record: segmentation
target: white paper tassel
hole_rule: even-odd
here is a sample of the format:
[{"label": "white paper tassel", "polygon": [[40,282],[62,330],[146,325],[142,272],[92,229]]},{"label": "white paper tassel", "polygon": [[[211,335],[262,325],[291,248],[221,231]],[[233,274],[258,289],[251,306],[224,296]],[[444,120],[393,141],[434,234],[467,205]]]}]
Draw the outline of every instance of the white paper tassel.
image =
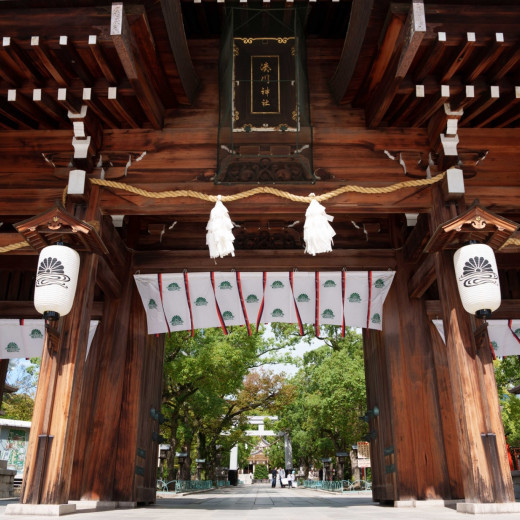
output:
[{"label": "white paper tassel", "polygon": [[221,201],[220,194],[216,203],[210,214],[210,218],[206,228],[207,229],[206,244],[208,245],[211,258],[223,257],[230,254],[234,257],[234,236],[232,232],[233,224],[229,216],[228,211]]},{"label": "white paper tassel", "polygon": [[[306,211],[306,218],[304,226],[304,239],[306,246],[305,252],[314,255],[332,251],[333,238],[336,234],[329,222],[333,221],[333,217],[327,214],[324,206],[314,199],[312,199]],[[309,196],[313,197],[314,193]]]}]

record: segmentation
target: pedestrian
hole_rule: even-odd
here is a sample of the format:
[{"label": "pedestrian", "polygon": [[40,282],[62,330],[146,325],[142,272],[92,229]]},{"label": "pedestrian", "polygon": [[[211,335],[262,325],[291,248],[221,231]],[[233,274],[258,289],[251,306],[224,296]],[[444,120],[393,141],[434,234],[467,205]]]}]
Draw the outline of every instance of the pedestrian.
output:
[{"label": "pedestrian", "polygon": [[272,473],[272,488],[275,488],[276,486],[277,472],[276,468],[273,468]]},{"label": "pedestrian", "polygon": [[290,470],[287,477],[288,483],[288,487],[291,488],[293,487],[293,483],[295,479],[295,472],[293,469],[292,473]]},{"label": "pedestrian", "polygon": [[285,472],[284,468],[279,468],[279,473],[280,485],[283,489],[284,485],[282,478],[283,480],[285,477]]}]

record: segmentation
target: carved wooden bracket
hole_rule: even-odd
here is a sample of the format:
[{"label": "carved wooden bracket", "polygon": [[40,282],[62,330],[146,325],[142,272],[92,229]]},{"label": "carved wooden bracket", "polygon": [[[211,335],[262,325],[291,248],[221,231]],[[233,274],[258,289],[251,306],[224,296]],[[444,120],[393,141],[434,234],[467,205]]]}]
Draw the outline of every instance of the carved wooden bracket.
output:
[{"label": "carved wooden bracket", "polygon": [[447,249],[454,249],[458,248],[471,240],[475,240],[488,245],[496,250],[503,246],[505,243],[518,228],[518,224],[493,213],[477,205],[473,205],[467,212],[452,219],[439,226],[428,242],[425,247],[424,252],[429,253]]},{"label": "carved wooden bracket", "polygon": [[61,205],[57,204],[57,206],[46,212],[16,224],[15,227],[19,233],[23,235],[27,242],[35,249],[39,251],[45,247],[61,241],[78,251],[85,251],[103,255],[108,254],[108,250],[103,242],[96,229],[93,225],[75,217],[66,211]]}]

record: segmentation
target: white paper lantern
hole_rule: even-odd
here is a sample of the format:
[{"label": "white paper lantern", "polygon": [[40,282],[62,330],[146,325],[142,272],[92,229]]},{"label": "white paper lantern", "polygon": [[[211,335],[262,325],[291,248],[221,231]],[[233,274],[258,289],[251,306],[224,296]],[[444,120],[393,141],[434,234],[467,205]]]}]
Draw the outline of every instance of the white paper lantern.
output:
[{"label": "white paper lantern", "polygon": [[501,296],[498,270],[493,249],[485,244],[470,244],[457,250],[454,256],[454,266],[460,297],[465,310],[469,313],[481,318],[489,317],[501,304]]},{"label": "white paper lantern", "polygon": [[43,248],[39,256],[35,287],[34,302],[36,310],[42,314],[57,313],[59,317],[69,313],[73,304],[77,285],[80,261],[80,256],[75,250],[63,245],[54,245]]}]

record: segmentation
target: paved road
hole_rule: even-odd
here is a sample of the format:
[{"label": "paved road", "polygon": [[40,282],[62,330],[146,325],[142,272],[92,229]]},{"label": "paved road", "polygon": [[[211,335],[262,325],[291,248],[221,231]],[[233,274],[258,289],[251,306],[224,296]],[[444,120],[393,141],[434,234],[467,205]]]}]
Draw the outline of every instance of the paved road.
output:
[{"label": "paved road", "polygon": [[[269,485],[254,485],[221,489],[209,492],[180,496],[175,495],[157,499],[156,505],[134,509],[87,513],[78,513],[61,517],[73,520],[121,520],[167,520],[181,519],[186,520],[315,520],[367,520],[463,520],[469,517],[448,507],[436,506],[423,506],[419,508],[396,508],[374,504],[368,493],[350,494],[334,494],[315,490],[279,488],[272,489]],[[515,520],[519,518],[518,513],[514,514],[475,515],[478,520]],[[5,516],[4,501],[0,507],[0,520],[42,519],[46,517]]]}]

